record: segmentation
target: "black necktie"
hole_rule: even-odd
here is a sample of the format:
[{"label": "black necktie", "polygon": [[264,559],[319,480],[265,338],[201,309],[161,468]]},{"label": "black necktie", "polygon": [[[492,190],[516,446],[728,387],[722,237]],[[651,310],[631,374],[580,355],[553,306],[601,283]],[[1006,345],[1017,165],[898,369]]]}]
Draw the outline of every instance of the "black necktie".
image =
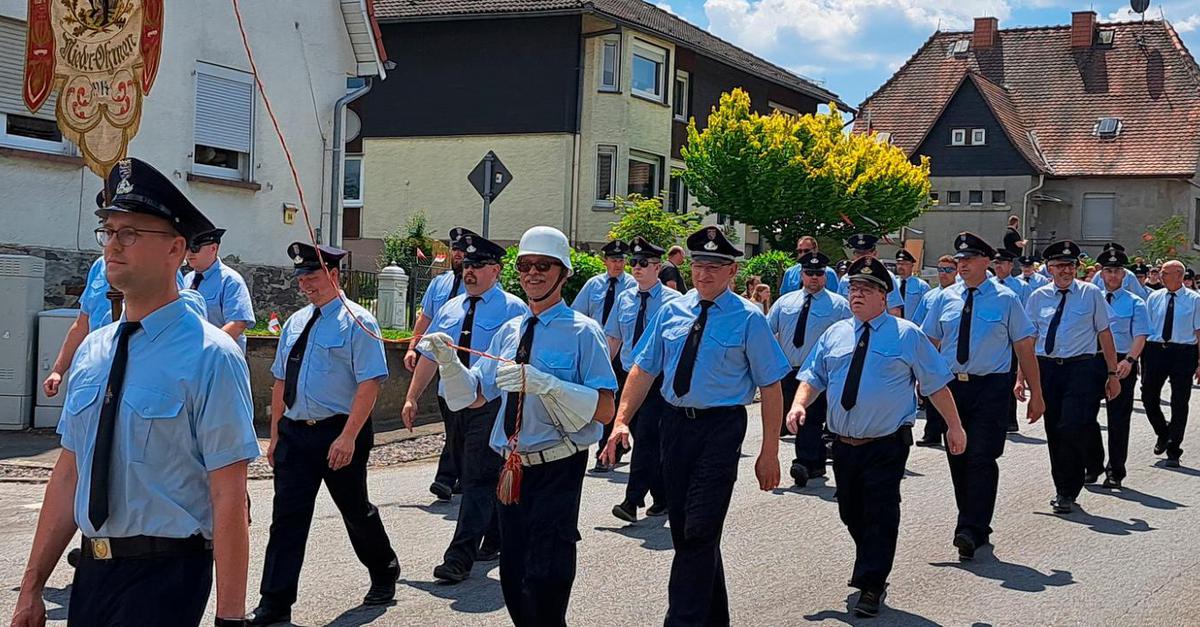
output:
[{"label": "black necktie", "polygon": [[[538,320],[537,316],[532,316],[527,320],[525,330],[520,338],[515,358],[515,362],[519,364],[525,364],[529,363],[535,331]],[[520,392],[510,392],[507,396],[505,407],[504,429],[507,437],[512,439],[517,427],[518,408]]]},{"label": "black necktie", "polygon": [[[97,533],[109,516],[109,489],[112,451],[115,428],[128,358],[128,344],[130,336],[142,327],[140,322],[125,322],[120,325],[118,332],[117,343],[107,383],[103,404],[100,411],[90,477],[88,517]],[[141,446],[140,442],[135,446]]]},{"label": "black necktie", "polygon": [[1106,294],[1106,302],[1111,305],[1114,296],[1115,295],[1111,292],[1110,292]]},{"label": "black necktie", "polygon": [[457,294],[460,288],[461,284],[461,274],[455,272],[451,290],[447,298],[447,299],[454,298]]},{"label": "black necktie", "polygon": [[900,279],[900,286],[901,304],[899,308],[900,312],[900,316],[903,317],[905,312],[905,305],[906,291],[907,279]]},{"label": "black necktie", "polygon": [[606,325],[611,310],[615,301],[617,278],[611,276],[608,280],[607,289],[604,300],[602,314],[601,324]]},{"label": "black necktie", "polygon": [[647,306],[651,293],[647,291],[645,292],[639,292],[640,302],[639,308],[635,325],[633,340],[633,345],[636,346],[644,331]]},{"label": "black necktie", "polygon": [[[458,344],[461,349],[471,349],[471,344],[474,320],[477,304],[483,298],[475,295],[468,298],[470,304],[463,320],[462,326],[458,340]],[[458,356],[463,366],[469,366],[470,353],[466,350],[458,350]]]},{"label": "black necktie", "polygon": [[812,294],[806,294],[804,300],[794,331],[792,342],[795,348],[803,346],[805,340],[807,321],[809,315],[812,297]]},{"label": "black necktie", "polygon": [[195,272],[189,289],[197,290],[204,277],[204,275],[200,272]]},{"label": "black necktie", "polygon": [[708,310],[715,302],[701,299],[700,304],[701,310],[693,325],[684,345],[677,367],[673,381],[673,390],[677,398],[682,398],[689,392],[691,387],[693,370],[706,323]]},{"label": "black necktie", "polygon": [[320,316],[321,308],[314,307],[312,315],[297,340],[290,349],[285,367],[284,403],[289,408],[295,403],[299,376],[308,338],[312,329]]},{"label": "black necktie", "polygon": [[842,407],[849,412],[856,404],[858,392],[870,338],[870,323],[863,323],[863,329],[853,354],[847,377],[840,400]]},{"label": "black necktie", "polygon": [[956,348],[956,359],[960,365],[966,364],[969,359],[970,353],[969,346],[971,326],[973,315],[973,299],[976,288],[967,288],[967,297],[964,303],[961,316]]},{"label": "black necktie", "polygon": [[1170,298],[1167,305],[1165,318],[1162,333],[1163,342],[1171,342],[1173,335],[1174,320],[1176,297],[1176,293],[1169,293]]},{"label": "black necktie", "polygon": [[1054,314],[1050,322],[1044,348],[1047,356],[1052,355],[1055,347],[1057,331],[1063,315],[1066,299],[1070,291],[1069,289],[1059,289],[1058,291],[1061,296],[1060,301]]}]

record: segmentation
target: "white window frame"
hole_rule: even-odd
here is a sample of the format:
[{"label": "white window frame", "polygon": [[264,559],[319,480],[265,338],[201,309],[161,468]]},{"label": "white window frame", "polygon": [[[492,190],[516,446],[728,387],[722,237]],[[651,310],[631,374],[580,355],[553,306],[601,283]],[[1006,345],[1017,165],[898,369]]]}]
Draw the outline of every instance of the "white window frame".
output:
[{"label": "white window frame", "polygon": [[[947,198],[947,205],[954,206],[959,206],[962,204],[961,199],[962,190],[951,190],[946,192]],[[958,201],[952,199],[952,194],[958,194]]]},{"label": "white window frame", "polygon": [[[635,95],[660,103],[667,103],[666,85],[669,66],[669,52],[664,48],[639,40],[634,40],[633,49],[633,58],[631,62],[631,92]],[[657,79],[656,92],[650,92],[634,87],[633,76],[636,72],[632,69],[639,57],[643,60],[658,64],[659,68]]]},{"label": "white window frame", "polygon": [[[968,190],[968,204],[971,206],[982,206],[984,203],[984,190]],[[976,193],[976,191],[979,195],[979,201],[977,202],[971,200],[971,194]]]},{"label": "white window frame", "polygon": [[796,116],[800,113],[795,109],[772,101],[768,101],[768,108],[779,113]]},{"label": "white window frame", "polygon": [[[997,206],[1007,206],[1007,197],[1006,190],[990,190],[990,196],[991,204]],[[1004,199],[1001,203],[996,201],[996,193],[1000,193],[1004,195]]]},{"label": "white window frame", "polygon": [[[342,175],[343,197],[343,207],[348,208],[359,208],[363,207],[364,188],[363,163],[363,154],[347,154],[343,159],[343,171]],[[346,172],[346,165],[352,161],[359,162],[358,188],[359,194],[357,199],[345,198],[345,183],[347,179]]]},{"label": "white window frame", "polygon": [[1193,198],[1193,209],[1192,218],[1193,222],[1192,229],[1192,249],[1200,249],[1200,197]]},{"label": "white window frame", "polygon": [[986,145],[986,129],[982,128],[973,128],[971,131],[971,145]]},{"label": "white window frame", "polygon": [[[672,166],[670,170],[671,174],[668,185],[668,211],[679,214],[683,214],[688,212],[688,202],[689,192],[685,183],[682,178],[676,175],[677,172],[682,172],[684,168]],[[678,190],[675,189],[677,184]]]},{"label": "white window frame", "polygon": [[[676,70],[675,74],[675,78],[672,84],[673,97],[672,108],[674,120],[682,122],[687,122],[689,117],[689,107],[690,75],[687,71],[681,70]],[[679,83],[682,83],[682,90],[676,89]],[[681,108],[682,113],[678,112]]]},{"label": "white window frame", "polygon": [[[635,150],[630,150],[626,164],[625,172],[628,172],[630,162],[636,161],[653,165],[655,169],[652,189],[653,193],[650,197],[656,197],[661,196],[663,179],[664,159],[661,157],[652,153],[643,152]],[[629,181],[626,179],[626,188],[627,194],[632,193],[629,189]]]},{"label": "white window frame", "polygon": [[13,115],[32,118],[34,116],[23,116],[18,113],[0,113],[0,146],[5,147],[51,154],[68,155],[73,155],[74,151],[71,144],[65,138],[57,142],[7,133],[8,116]]},{"label": "white window frame", "polygon": [[[599,61],[598,66],[599,74],[597,79],[599,92],[620,92],[622,58],[621,51],[621,36],[618,34],[599,37]],[[605,72],[608,59],[606,55],[611,48],[613,68],[612,67],[613,80],[611,84],[605,83]]]},{"label": "white window frame", "polygon": [[957,128],[952,130],[951,139],[951,146],[966,146],[967,130],[964,128]]},{"label": "white window frame", "polygon": [[[193,120],[193,151],[191,167],[193,174],[219,179],[249,182],[253,180],[254,146],[256,119],[256,107],[257,93],[254,89],[254,81],[253,74],[239,70],[232,69],[201,61],[197,61],[195,66],[193,90],[194,115]],[[195,145],[203,145],[196,141],[196,123],[195,116],[200,107],[196,100],[199,93],[199,76],[202,74],[251,85],[249,151],[241,154],[245,155],[245,168],[240,168],[236,172],[232,169],[195,163]]]},{"label": "white window frame", "polygon": [[[1085,193],[1080,204],[1080,232],[1082,240],[1108,240],[1112,238],[1115,230],[1116,206],[1115,197],[1115,193]],[[1087,207],[1089,199],[1107,199],[1110,203],[1109,230],[1104,233],[1091,233],[1087,232]]]},{"label": "white window frame", "polygon": [[[601,144],[597,148],[596,158],[595,187],[593,202],[593,207],[610,208],[614,207],[613,199],[616,195],[617,184],[618,146]],[[600,177],[601,169],[601,161],[604,156],[609,157],[609,185],[607,190],[602,190]],[[602,191],[606,192],[601,199]]]}]

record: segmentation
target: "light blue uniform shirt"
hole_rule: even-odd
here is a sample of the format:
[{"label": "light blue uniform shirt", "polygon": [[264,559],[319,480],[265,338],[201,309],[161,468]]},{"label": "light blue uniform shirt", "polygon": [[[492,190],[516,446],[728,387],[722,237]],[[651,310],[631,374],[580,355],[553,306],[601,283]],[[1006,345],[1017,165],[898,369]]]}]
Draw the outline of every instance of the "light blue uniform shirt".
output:
[{"label": "light blue uniform shirt", "polygon": [[[230,322],[244,322],[249,327],[253,327],[256,321],[249,291],[244,279],[240,274],[217,259],[203,274],[203,278],[196,289],[204,298],[206,305],[206,317],[208,321],[219,328]],[[184,284],[188,286],[192,284],[196,271],[191,271],[184,278]],[[244,333],[236,340],[244,354],[246,347],[246,339]]]},{"label": "light blue uniform shirt", "polygon": [[634,358],[635,364],[652,376],[664,375],[661,391],[665,400],[679,407],[704,408],[748,405],[753,402],[756,387],[766,387],[779,381],[792,370],[787,357],[775,339],[760,307],[727,290],[718,296],[708,310],[705,326],[694,365],[690,389],[683,399],[675,395],[673,382],[687,338],[701,310],[699,293],[693,290],[681,297],[664,304],[637,348]]},{"label": "light blue uniform shirt", "polygon": [[[349,310],[338,297],[320,307],[320,317],[310,331],[299,373],[295,403],[284,411],[284,417],[295,420],[321,420],[337,414],[348,414],[358,385],[372,379],[386,380],[388,372],[383,342],[367,334],[355,321],[355,317],[377,336],[380,332],[376,319],[370,312],[348,299]],[[285,381],[288,355],[314,312],[316,306],[309,304],[289,317],[282,328],[275,358],[271,370],[275,379]]]},{"label": "light blue uniform shirt", "polygon": [[1097,334],[1109,327],[1109,314],[1102,291],[1091,284],[1080,280],[1072,280],[1056,335],[1056,342],[1053,354],[1046,354],[1045,343],[1047,332],[1061,298],[1055,283],[1050,283],[1035,290],[1030,294],[1025,307],[1027,315],[1037,328],[1036,354],[1040,356],[1067,358],[1085,354],[1095,354],[1097,350]]},{"label": "light blue uniform shirt", "polygon": [[[1149,291],[1140,283],[1132,272],[1127,269],[1123,276],[1121,288],[1130,292],[1144,300],[1149,295]],[[1102,290],[1106,290],[1101,272],[1097,272],[1093,278],[1092,283]]]},{"label": "light blue uniform shirt", "polygon": [[917,308],[922,298],[930,289],[929,285],[923,280],[915,276],[911,276],[906,279],[902,279],[895,277],[897,281],[895,291],[899,296],[901,284],[904,286],[905,292],[901,302],[903,303],[903,314],[906,319],[913,320],[913,313]]},{"label": "light blue uniform shirt", "polygon": [[[1171,343],[1186,344],[1196,344],[1196,330],[1200,330],[1200,296],[1195,291],[1181,287],[1176,293],[1176,299]],[[1150,329],[1148,341],[1163,342],[1163,328],[1171,293],[1165,287],[1151,293],[1146,302],[1149,317]]]},{"label": "light blue uniform shirt", "polygon": [[1034,290],[1027,283],[1015,277],[1009,276],[1001,280],[1000,284],[1006,287],[1010,290],[1017,296],[1019,301],[1022,306],[1027,302],[1029,294]]},{"label": "light blue uniform shirt", "polygon": [[[597,322],[575,311],[561,301],[539,315],[530,354],[530,366],[562,380],[598,390],[616,391],[617,384],[603,331]],[[557,445],[568,438],[582,450],[598,442],[604,427],[594,420],[577,432],[567,434],[558,430],[538,395],[526,395],[523,400],[518,445],[518,452],[538,452]],[[502,399],[490,439],[492,449],[504,456],[509,453],[504,425],[508,395],[495,384],[498,361],[482,358],[472,369],[484,398],[490,401],[498,397]],[[507,321],[493,337],[487,353],[500,357],[515,359],[520,339],[531,316],[526,314]]]},{"label": "light blue uniform shirt", "polygon": [[1026,300],[1028,295],[1038,288],[1051,282],[1047,277],[1036,271],[1027,277],[1023,275],[1017,278],[1019,281],[1028,286],[1027,291]]},{"label": "light blue uniform shirt", "polygon": [[984,375],[1009,372],[1013,344],[1033,335],[1035,330],[1016,294],[989,280],[981,282],[973,298],[973,312],[970,329],[969,359],[966,364],[960,364],[957,359],[958,340],[962,314],[968,289],[965,284],[955,284],[943,290],[932,301],[921,328],[929,338],[940,342],[940,352],[952,372],[956,374]]},{"label": "light blue uniform shirt", "polygon": [[454,297],[466,293],[465,286],[460,279],[457,291],[451,293],[454,287],[455,275],[453,271],[446,271],[434,278],[430,283],[423,296],[421,305],[422,313],[431,320],[435,317],[441,306]]},{"label": "light blue uniform shirt", "polygon": [[[1128,354],[1136,337],[1150,335],[1149,313],[1145,303],[1141,298],[1126,289],[1122,288],[1112,293],[1112,299],[1109,303],[1110,327],[1113,336],[1116,352],[1122,354]],[[1105,291],[1106,301],[1109,293]]]},{"label": "light blue uniform shirt", "polygon": [[87,336],[75,354],[58,429],[64,449],[74,452],[78,476],[74,501],[75,522],[86,537],[126,537],[140,535],[179,538],[200,534],[211,540],[213,528],[209,473],[233,463],[258,457],[259,451],[254,428],[248,368],[240,351],[230,337],[192,314],[182,300],[178,299],[147,315],[129,339],[127,365],[113,437],[109,491],[110,516],[100,529],[95,529],[88,517],[91,476],[99,419],[117,341],[118,325],[111,325]]},{"label": "light blue uniform shirt", "polygon": [[915,383],[919,383],[923,394],[932,395],[947,385],[953,377],[944,361],[927,337],[912,322],[895,317],[885,312],[870,321],[871,333],[855,406],[848,412],[842,407],[841,398],[863,322],[853,318],[835,323],[821,336],[798,376],[799,380],[813,387],[817,392],[825,391],[828,403],[826,420],[828,428],[832,433],[855,438],[870,438],[886,436],[914,423],[917,411]]},{"label": "light blue uniform shirt", "polygon": [[[786,270],[782,279],[780,289],[780,296],[802,289],[803,268],[801,264],[795,264]],[[825,267],[826,289],[835,289],[838,284],[838,278],[836,272],[830,267]]]},{"label": "light blue uniform shirt", "polygon": [[[91,266],[88,273],[84,290],[80,295],[79,302],[81,312],[89,315],[89,333],[112,322],[111,302],[107,297],[110,286],[107,280],[104,259],[102,255],[96,259]],[[177,288],[182,290],[184,286],[182,273],[177,271]]]},{"label": "light blue uniform shirt", "polygon": [[914,310],[910,320],[918,325],[922,324],[928,312],[931,302],[943,289],[940,285],[932,288],[923,295],[922,298]]},{"label": "light blue uniform shirt", "polygon": [[[571,308],[583,314],[604,325],[603,314],[603,306],[607,291],[609,275],[605,272],[587,280],[571,304]],[[630,274],[623,272],[617,278],[614,297],[614,304],[610,312],[610,317],[616,310],[616,296],[628,289],[637,289],[637,283]]]},{"label": "light blue uniform shirt", "polygon": [[851,317],[848,300],[828,290],[822,290],[811,296],[812,300],[805,329],[804,342],[801,347],[795,347],[794,342],[795,329],[806,299],[810,297],[809,291],[802,289],[779,298],[773,305],[767,317],[770,329],[787,357],[792,368],[798,368],[803,365],[817,340],[826,329],[837,321]]},{"label": "light blue uniform shirt", "polygon": [[[899,281],[897,277],[889,270],[889,274],[892,278],[893,284],[896,288],[889,292],[887,298],[887,307],[889,310],[899,308],[904,304],[900,297],[898,289]],[[849,295],[849,288],[850,280],[848,274],[840,279],[837,292],[841,296],[848,299]]]},{"label": "light blue uniform shirt", "polygon": [[[633,344],[639,310],[641,306],[641,289],[636,288],[623,291],[617,297],[616,303],[605,328],[606,336],[621,340],[621,363],[627,371],[634,365],[633,358],[635,348]],[[679,292],[666,286],[660,282],[649,288],[642,337],[638,340],[644,340],[655,315],[664,303],[682,296]]]},{"label": "light blue uniform shirt", "polygon": [[[492,339],[502,324],[516,317],[522,316],[528,313],[528,308],[521,299],[504,291],[498,283],[481,295],[482,299],[476,306],[471,333],[471,347],[475,350],[484,351],[488,349]],[[439,309],[428,330],[430,332],[441,332],[447,334],[453,343],[458,343],[465,318],[470,306],[468,293],[451,299]],[[469,352],[469,366],[473,366],[478,360],[479,356]],[[444,397],[444,388],[439,379],[438,393]],[[422,356],[432,359],[431,355],[421,351]]]}]

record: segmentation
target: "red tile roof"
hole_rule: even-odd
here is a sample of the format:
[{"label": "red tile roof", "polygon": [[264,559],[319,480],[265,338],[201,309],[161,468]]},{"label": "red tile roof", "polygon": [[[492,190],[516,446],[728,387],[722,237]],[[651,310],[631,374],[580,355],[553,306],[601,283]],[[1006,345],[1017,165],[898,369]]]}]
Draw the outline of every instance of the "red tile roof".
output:
[{"label": "red tile roof", "polygon": [[[1200,69],[1172,27],[1165,20],[1142,23],[1099,24],[1098,29],[1116,31],[1113,45],[1072,50],[1070,25],[1000,30],[993,48],[949,54],[955,41],[972,38],[970,32],[935,33],[896,74],[863,102],[854,129],[890,132],[892,142],[911,154],[916,150],[964,79],[973,81],[1017,150],[1038,170],[1053,176],[1194,176],[1200,153]],[[1098,118],[1117,117],[1123,125],[1117,138],[1103,139],[1093,134]]]}]

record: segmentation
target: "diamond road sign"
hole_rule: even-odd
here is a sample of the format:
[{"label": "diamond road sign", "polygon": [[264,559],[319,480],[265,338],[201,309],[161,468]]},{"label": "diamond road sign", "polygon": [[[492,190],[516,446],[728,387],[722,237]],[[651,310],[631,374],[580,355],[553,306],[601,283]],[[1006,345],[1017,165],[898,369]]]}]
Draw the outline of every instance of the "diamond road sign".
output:
[{"label": "diamond road sign", "polygon": [[[490,151],[468,175],[468,180],[480,195],[487,200],[493,200],[502,192],[512,179],[512,175],[499,159],[494,152]],[[487,196],[487,190],[485,186],[485,178],[489,157],[491,161],[490,199]]]}]

